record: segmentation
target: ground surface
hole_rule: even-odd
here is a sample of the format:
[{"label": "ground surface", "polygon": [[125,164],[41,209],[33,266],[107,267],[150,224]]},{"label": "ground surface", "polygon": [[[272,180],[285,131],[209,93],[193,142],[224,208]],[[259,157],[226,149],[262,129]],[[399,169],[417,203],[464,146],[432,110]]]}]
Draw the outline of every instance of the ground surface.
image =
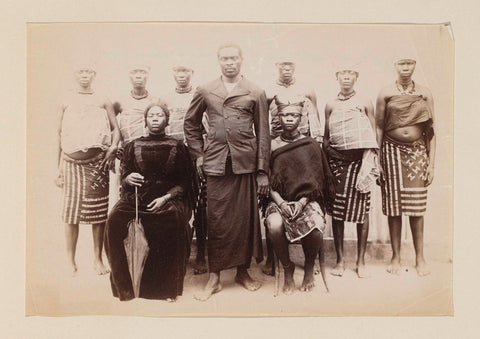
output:
[{"label": "ground surface", "polygon": [[[400,276],[392,276],[385,271],[386,262],[370,258],[368,266],[371,278],[359,279],[354,271],[354,258],[349,259],[344,276],[340,278],[329,275],[334,263],[331,254],[327,260],[327,271],[330,293],[327,294],[320,277],[316,275],[316,287],[311,293],[297,291],[292,295],[288,296],[281,294],[273,298],[274,278],[263,274],[261,270],[262,265],[252,264],[250,271],[253,277],[263,282],[261,289],[255,292],[249,292],[234,282],[235,269],[224,271],[221,275],[223,290],[206,302],[194,301],[193,294],[202,288],[207,279],[207,274],[194,276],[192,270],[193,256],[190,260],[184,285],[184,293],[175,303],[138,299],[122,303],[112,296],[108,275],[97,276],[92,269],[92,245],[90,227],[85,225],[81,230],[78,247],[78,259],[79,273],[75,278],[69,277],[64,270],[64,251],[62,233],[58,234],[43,246],[35,248],[35,263],[28,263],[26,297],[27,314],[56,315],[114,314],[121,315],[170,316],[248,315],[252,316],[267,315],[380,315],[452,314],[452,264],[448,262],[430,261],[431,275],[423,278],[417,276],[412,261],[408,259]],[[298,289],[303,278],[301,246],[290,246],[292,257],[297,266],[295,273],[295,281]]]}]

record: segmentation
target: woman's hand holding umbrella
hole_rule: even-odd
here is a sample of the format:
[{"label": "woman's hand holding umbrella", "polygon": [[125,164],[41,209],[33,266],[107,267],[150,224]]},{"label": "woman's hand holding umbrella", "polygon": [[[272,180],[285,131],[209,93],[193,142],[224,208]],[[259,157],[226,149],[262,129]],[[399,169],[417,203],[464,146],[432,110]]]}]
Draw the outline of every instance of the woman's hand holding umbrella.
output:
[{"label": "woman's hand holding umbrella", "polygon": [[141,187],[144,182],[144,177],[140,174],[135,172],[131,172],[125,179],[125,182],[129,185],[133,186],[137,186]]}]

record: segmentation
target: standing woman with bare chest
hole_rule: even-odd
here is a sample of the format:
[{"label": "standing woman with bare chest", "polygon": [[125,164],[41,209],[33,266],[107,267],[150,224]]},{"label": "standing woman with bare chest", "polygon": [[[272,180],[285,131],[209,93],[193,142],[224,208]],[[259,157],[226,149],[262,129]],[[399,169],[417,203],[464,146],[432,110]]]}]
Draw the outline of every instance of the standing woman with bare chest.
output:
[{"label": "standing woman with bare chest", "polygon": [[68,262],[72,274],[76,274],[77,270],[75,255],[80,223],[92,225],[94,245],[94,269],[99,274],[109,273],[102,261],[102,253],[104,228],[107,217],[109,185],[108,172],[109,168],[113,168],[116,151],[120,135],[112,103],[106,98],[95,93],[91,86],[96,74],[92,66],[88,65],[76,68],[75,75],[78,86],[77,90],[68,94],[62,105],[60,114],[59,177],[56,184],[63,187],[64,195],[63,220],[65,224]]},{"label": "standing woman with bare chest", "polygon": [[380,156],[382,168],[382,201],[383,213],[388,216],[388,221],[393,254],[387,272],[394,274],[399,274],[401,265],[400,258],[402,215],[409,217],[416,255],[416,268],[419,276],[424,276],[429,274],[423,254],[423,240],[424,216],[426,209],[427,187],[433,182],[435,154],[435,145],[433,103],[433,99],[429,89],[416,83],[411,79],[417,62],[412,58],[404,57],[396,60],[395,65],[398,77],[394,84],[390,84],[382,89],[377,99],[376,121],[377,125],[377,139],[381,147]]}]

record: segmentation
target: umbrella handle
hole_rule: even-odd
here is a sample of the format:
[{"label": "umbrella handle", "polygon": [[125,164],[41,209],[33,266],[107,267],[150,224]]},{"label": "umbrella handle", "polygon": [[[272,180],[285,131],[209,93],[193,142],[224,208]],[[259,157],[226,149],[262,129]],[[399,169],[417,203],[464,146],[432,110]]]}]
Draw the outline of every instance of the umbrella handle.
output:
[{"label": "umbrella handle", "polygon": [[138,189],[136,185],[135,188],[135,221],[138,222]]}]

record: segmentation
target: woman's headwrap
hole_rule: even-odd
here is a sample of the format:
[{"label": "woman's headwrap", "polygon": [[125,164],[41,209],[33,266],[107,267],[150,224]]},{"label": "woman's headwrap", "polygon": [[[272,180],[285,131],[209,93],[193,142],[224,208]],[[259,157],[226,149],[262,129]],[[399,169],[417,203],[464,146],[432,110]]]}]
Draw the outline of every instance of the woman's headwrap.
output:
[{"label": "woman's headwrap", "polygon": [[303,107],[304,103],[302,102],[297,102],[293,103],[289,102],[285,103],[286,102],[276,102],[278,113],[278,114],[287,113],[296,113],[302,115]]}]

